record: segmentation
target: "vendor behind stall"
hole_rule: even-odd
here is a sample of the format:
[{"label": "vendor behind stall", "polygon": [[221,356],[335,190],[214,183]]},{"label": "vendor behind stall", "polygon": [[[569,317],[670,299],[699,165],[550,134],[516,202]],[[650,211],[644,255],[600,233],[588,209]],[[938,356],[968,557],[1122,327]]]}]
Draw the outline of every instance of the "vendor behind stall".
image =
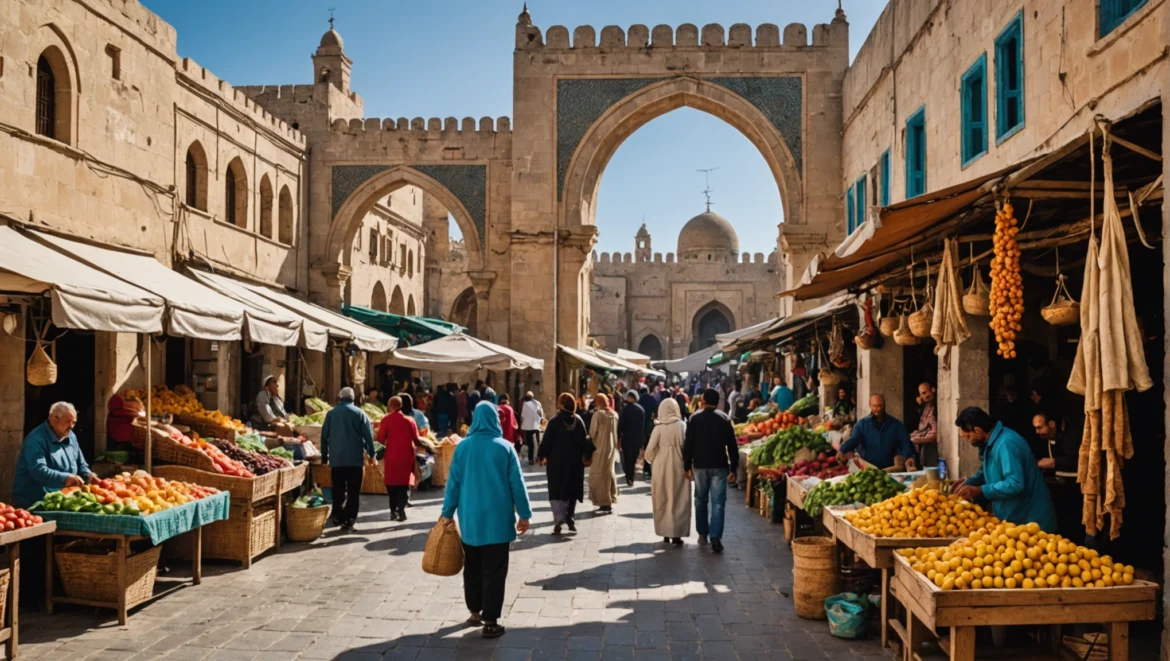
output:
[{"label": "vendor behind stall", "polygon": [[924,468],[938,464],[936,390],[934,385],[928,382],[924,382],[918,385],[918,398],[921,408],[920,417],[917,429],[909,436]]},{"label": "vendor behind stall", "polygon": [[993,512],[1000,520],[1018,524],[1037,523],[1045,532],[1057,533],[1057,519],[1050,494],[1027,442],[1019,435],[978,407],[970,407],[961,411],[955,422],[963,439],[978,449],[982,465],[981,469],[953,492],[957,495],[970,501],[982,496],[991,502]]},{"label": "vendor behind stall", "polygon": [[12,504],[19,508],[27,508],[40,500],[47,493],[71,486],[82,486],[87,481],[96,481],[80,449],[76,436],[72,430],[77,420],[77,411],[71,403],[57,402],[51,406],[48,420],[37,427],[24,439],[14,476]]},{"label": "vendor behind stall", "polygon": [[884,469],[898,465],[898,457],[905,461],[905,469],[915,471],[915,454],[910,438],[902,422],[886,413],[884,396],[880,394],[873,394],[869,402],[871,414],[860,420],[853,426],[851,437],[841,445],[839,457],[844,459],[846,454],[856,449],[865,460],[880,469]]},{"label": "vendor behind stall", "polygon": [[275,432],[280,435],[290,437],[294,435],[292,427],[287,421],[288,415],[279,394],[278,378],[271,375],[265,378],[263,388],[258,394],[255,400],[256,412],[251,421],[256,428]]}]

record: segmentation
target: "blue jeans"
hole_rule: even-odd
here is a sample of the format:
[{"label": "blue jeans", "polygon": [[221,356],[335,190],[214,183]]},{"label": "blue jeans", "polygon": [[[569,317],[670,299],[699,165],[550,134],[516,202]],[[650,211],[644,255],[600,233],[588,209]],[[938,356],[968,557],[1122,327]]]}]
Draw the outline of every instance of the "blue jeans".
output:
[{"label": "blue jeans", "polygon": [[[693,470],[695,485],[695,500],[696,530],[699,535],[705,535],[712,539],[721,539],[723,535],[727,488],[727,479],[729,471],[725,469],[697,469]],[[708,522],[708,502],[710,498],[710,518]]]}]

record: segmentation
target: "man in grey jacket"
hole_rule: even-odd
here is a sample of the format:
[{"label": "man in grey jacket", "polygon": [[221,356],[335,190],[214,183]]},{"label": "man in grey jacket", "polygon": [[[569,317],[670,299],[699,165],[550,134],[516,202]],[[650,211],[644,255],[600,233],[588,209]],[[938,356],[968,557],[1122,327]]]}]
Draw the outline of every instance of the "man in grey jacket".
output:
[{"label": "man in grey jacket", "polygon": [[333,503],[332,519],[344,531],[353,530],[360,506],[360,492],[366,460],[364,454],[369,456],[369,462],[376,462],[372,426],[369,417],[354,403],[355,393],[351,387],[341,388],[339,396],[340,403],[327,413],[321,432],[321,447],[322,461],[331,467]]}]

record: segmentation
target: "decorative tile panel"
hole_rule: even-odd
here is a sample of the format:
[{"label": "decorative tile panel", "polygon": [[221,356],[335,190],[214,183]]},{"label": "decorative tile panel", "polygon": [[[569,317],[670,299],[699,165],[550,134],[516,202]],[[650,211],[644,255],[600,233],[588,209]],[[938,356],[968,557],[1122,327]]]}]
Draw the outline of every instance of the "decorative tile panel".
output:
[{"label": "decorative tile panel", "polygon": [[779,132],[793,157],[798,172],[802,172],[802,151],[803,91],[802,78],[787,76],[785,77],[715,77],[703,79],[721,86],[744,98],[759,110]]},{"label": "decorative tile panel", "polygon": [[388,170],[391,166],[379,165],[345,165],[331,167],[331,190],[332,216],[335,216],[343,203],[358,187],[379,173]]}]

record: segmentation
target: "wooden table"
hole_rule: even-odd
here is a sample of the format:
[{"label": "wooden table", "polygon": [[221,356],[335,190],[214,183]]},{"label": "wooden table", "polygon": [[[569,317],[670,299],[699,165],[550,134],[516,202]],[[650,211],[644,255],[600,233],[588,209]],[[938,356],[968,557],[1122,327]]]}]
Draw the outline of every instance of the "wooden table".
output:
[{"label": "wooden table", "polygon": [[[940,646],[951,661],[973,661],[975,657],[975,627],[980,626],[1003,625],[1048,625],[1054,628],[1053,645],[1060,646],[1059,626],[1066,624],[1105,624],[1108,632],[1110,661],[1128,660],[1128,627],[1130,621],[1154,619],[1157,584],[1137,579],[1132,585],[1101,588],[988,589],[943,591],[919,572],[914,571],[906,558],[895,555],[894,583],[896,596],[906,609],[907,617],[904,628],[900,623],[893,628],[904,641],[903,660],[921,661],[924,635],[927,630],[940,638]],[[949,637],[939,636],[939,629],[950,627]]]},{"label": "wooden table", "polygon": [[[130,543],[148,538],[141,536],[89,532],[72,530],[57,531],[50,539],[47,547],[46,580],[46,612],[52,615],[54,603],[67,603],[117,610],[120,625],[126,625],[128,609],[166,595],[187,586],[186,581],[160,591],[156,591],[148,598],[128,603],[126,597],[127,575],[127,560],[129,556]],[[53,574],[54,568],[54,544],[56,536],[115,541],[116,547],[118,573],[117,580],[119,588],[116,601],[100,601],[62,596],[54,596]],[[193,535],[192,554],[192,574],[191,585],[201,584],[202,528],[197,527],[188,533]]]},{"label": "wooden table", "polygon": [[26,528],[0,533],[0,547],[6,551],[6,565],[9,575],[9,587],[4,605],[4,620],[0,622],[0,642],[4,642],[7,659],[16,659],[18,650],[20,564],[20,541],[44,535],[51,535],[56,529],[56,522],[49,521]]},{"label": "wooden table", "polygon": [[880,600],[881,628],[881,643],[884,648],[889,644],[890,625],[891,579],[897,549],[946,546],[954,542],[958,538],[905,538],[879,537],[863,532],[848,522],[844,517],[847,512],[862,508],[861,506],[826,506],[822,517],[825,528],[836,541],[848,548],[870,567],[879,570],[881,577]]}]

